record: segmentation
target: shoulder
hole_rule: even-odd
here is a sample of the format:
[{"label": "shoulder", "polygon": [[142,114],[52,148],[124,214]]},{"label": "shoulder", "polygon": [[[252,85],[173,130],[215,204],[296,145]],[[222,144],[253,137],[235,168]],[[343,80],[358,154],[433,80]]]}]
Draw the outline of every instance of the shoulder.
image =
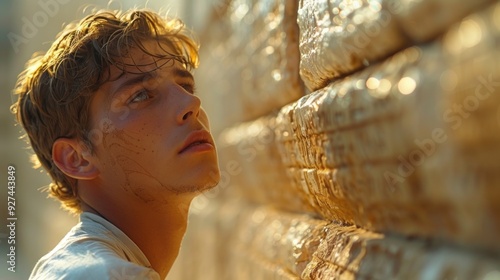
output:
[{"label": "shoulder", "polygon": [[119,251],[115,248],[107,243],[91,238],[85,239],[72,240],[72,242],[63,242],[48,254],[40,259],[33,270],[30,279],[35,280],[41,279],[45,280],[56,279],[125,279],[159,279],[159,275],[154,270],[129,261],[121,256]]},{"label": "shoulder", "polygon": [[69,279],[73,280],[86,279],[154,279],[160,279],[157,273],[153,270],[125,260],[111,254],[104,255],[88,251],[77,254],[54,254],[49,257],[45,257],[40,260],[35,267],[30,277],[33,280]]}]

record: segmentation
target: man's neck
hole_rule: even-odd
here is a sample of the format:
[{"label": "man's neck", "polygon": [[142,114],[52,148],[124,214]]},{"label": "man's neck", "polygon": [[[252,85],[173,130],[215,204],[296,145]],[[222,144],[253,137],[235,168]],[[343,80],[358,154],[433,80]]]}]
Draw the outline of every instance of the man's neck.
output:
[{"label": "man's neck", "polygon": [[[128,205],[126,209],[116,209],[116,205],[113,206],[113,211],[106,211],[106,209],[101,209],[97,214],[102,216],[120,229],[138,246],[148,259],[153,269],[159,273],[162,280],[166,277],[172,266],[179,252],[180,246],[187,227],[189,206],[193,197],[173,196],[166,205],[157,206],[141,205]],[[84,211],[97,212],[92,209],[87,209]]]}]

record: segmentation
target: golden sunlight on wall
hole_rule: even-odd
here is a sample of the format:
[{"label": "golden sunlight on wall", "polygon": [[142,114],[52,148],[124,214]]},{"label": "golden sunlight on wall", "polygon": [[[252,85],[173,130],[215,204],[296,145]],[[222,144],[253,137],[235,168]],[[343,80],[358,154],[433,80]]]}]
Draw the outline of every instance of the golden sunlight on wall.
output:
[{"label": "golden sunlight on wall", "polygon": [[325,0],[228,0],[214,10],[210,22],[202,33],[202,65],[198,72],[199,92],[206,92],[205,105],[211,114],[218,137],[222,178],[218,188],[201,196],[194,202],[187,236],[172,279],[496,279],[500,279],[500,188],[499,166],[500,150],[500,76],[499,68],[500,4],[496,1],[476,1],[426,0],[416,1],[370,0],[355,1]]}]

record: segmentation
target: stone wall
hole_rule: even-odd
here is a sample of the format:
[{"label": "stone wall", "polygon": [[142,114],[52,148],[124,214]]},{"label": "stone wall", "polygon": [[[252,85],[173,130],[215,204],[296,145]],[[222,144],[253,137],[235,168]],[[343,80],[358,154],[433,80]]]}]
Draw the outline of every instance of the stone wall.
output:
[{"label": "stone wall", "polygon": [[475,0],[368,1],[312,0],[233,0],[217,6],[209,23],[201,34],[202,64],[197,73],[199,88],[217,135],[222,178],[218,188],[202,195],[193,203],[189,229],[171,279],[500,279],[500,174],[500,74],[499,69],[500,5],[497,1]]}]

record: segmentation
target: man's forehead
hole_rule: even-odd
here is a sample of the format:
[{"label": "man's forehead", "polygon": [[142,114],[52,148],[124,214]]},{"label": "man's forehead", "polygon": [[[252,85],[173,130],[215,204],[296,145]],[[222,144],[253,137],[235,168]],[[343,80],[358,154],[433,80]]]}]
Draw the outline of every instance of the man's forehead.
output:
[{"label": "man's forehead", "polygon": [[[107,91],[113,93],[117,91],[121,88],[125,86],[136,84],[143,82],[145,83],[149,80],[153,78],[163,78],[167,77],[180,78],[185,78],[194,80],[193,76],[182,64],[177,61],[160,64],[158,67],[149,65],[138,66],[135,71],[129,71],[118,73],[116,79],[110,79],[110,81],[106,83],[109,86]],[[138,72],[139,68],[141,71]]]},{"label": "man's forehead", "polygon": [[[161,74],[180,74],[182,76],[191,75],[184,63],[180,62],[176,57],[166,57],[160,58],[145,54],[140,57],[131,58],[122,63],[118,63],[115,65],[111,65],[109,81],[114,81],[132,76],[148,74],[149,76]],[[181,74],[181,73],[188,72],[185,74]]]},{"label": "man's forehead", "polygon": [[123,84],[130,80],[138,80],[143,79],[145,82],[149,77],[162,76],[175,76],[194,79],[192,75],[186,67],[186,64],[180,61],[179,56],[176,56],[172,48],[166,44],[162,44],[155,42],[144,43],[141,47],[130,48],[128,52],[122,57],[116,59],[102,75],[102,83],[97,91],[114,92]]},{"label": "man's forehead", "polygon": [[111,65],[112,70],[118,74],[124,73],[137,74],[150,72],[162,68],[175,68],[186,69],[186,65],[181,60],[181,56],[177,54],[174,48],[166,44],[154,43],[147,43],[143,45],[144,46],[131,48],[125,56],[117,59],[115,64]]}]

